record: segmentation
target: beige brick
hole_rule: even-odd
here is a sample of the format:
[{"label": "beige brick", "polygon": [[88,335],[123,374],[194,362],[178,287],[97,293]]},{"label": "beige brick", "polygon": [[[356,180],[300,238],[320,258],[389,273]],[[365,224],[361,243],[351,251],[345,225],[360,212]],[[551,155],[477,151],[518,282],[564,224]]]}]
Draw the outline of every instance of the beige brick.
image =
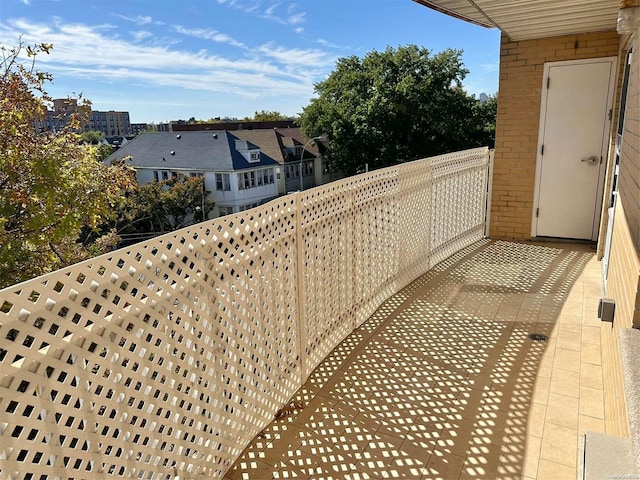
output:
[{"label": "beige brick", "polygon": [[514,42],[509,41],[503,34],[501,39],[499,104],[498,111],[493,187],[491,236],[498,238],[512,238],[525,239],[530,237],[535,171],[538,147],[538,135],[542,81],[545,62],[589,58],[600,56],[617,55],[618,37],[616,32],[610,31],[579,35],[574,35]]}]

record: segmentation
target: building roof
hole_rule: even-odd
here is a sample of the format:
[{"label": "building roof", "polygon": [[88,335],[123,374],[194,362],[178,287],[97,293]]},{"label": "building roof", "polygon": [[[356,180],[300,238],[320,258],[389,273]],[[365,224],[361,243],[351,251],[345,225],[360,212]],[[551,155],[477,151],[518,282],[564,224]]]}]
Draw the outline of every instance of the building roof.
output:
[{"label": "building roof", "polygon": [[510,38],[515,41],[556,36],[610,30],[615,30],[620,2],[619,0],[508,0],[414,0],[415,2],[457,18],[482,26],[499,28]]},{"label": "building roof", "polygon": [[182,170],[216,172],[250,169],[278,164],[278,162],[262,151],[259,162],[249,162],[240,152],[259,149],[256,145],[238,138],[227,131],[189,131],[182,132],[143,133],[134,138],[116,152],[105,159],[105,163],[124,157],[129,157],[127,163],[140,168],[153,168],[176,171]]},{"label": "building roof", "polygon": [[[286,157],[284,149],[287,148],[303,147],[308,141],[297,126],[296,128],[276,129],[264,129],[242,130],[234,131],[234,135],[245,140],[252,142],[257,145],[268,155],[280,163],[284,163],[291,160],[291,158]],[[315,143],[306,146],[306,152],[311,152],[314,156],[318,154],[318,149]],[[301,160],[297,158],[294,160]]]},{"label": "building roof", "polygon": [[234,121],[214,123],[199,123],[191,124],[180,121],[175,121],[171,122],[171,127],[173,131],[188,131],[211,130],[226,130],[230,131],[260,129],[272,129],[276,128],[280,129],[291,128],[296,128],[295,121],[293,120],[269,121],[242,121]]}]

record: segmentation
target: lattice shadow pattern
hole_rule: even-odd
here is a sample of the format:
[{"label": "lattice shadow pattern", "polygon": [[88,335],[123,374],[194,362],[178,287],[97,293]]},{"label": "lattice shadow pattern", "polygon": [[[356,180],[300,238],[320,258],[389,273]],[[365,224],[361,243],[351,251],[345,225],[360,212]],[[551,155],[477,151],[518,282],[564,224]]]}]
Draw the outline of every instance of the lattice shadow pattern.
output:
[{"label": "lattice shadow pattern", "polygon": [[343,342],[320,364],[294,398],[292,407],[276,418],[225,475],[229,479],[397,479],[536,478],[525,449],[531,440],[531,413],[536,392],[537,374],[545,358],[546,343],[535,340],[534,332],[549,338],[564,303],[593,254],[570,248],[484,241],[478,242],[437,266],[383,303],[373,316]]},{"label": "lattice shadow pattern", "polygon": [[297,408],[291,399],[321,361],[388,298],[440,260],[482,238],[488,150],[474,149],[385,169],[280,198],[255,209],[193,226],[0,291],[0,477],[14,479],[100,478],[107,475],[139,479],[221,478],[249,443],[283,410]]}]

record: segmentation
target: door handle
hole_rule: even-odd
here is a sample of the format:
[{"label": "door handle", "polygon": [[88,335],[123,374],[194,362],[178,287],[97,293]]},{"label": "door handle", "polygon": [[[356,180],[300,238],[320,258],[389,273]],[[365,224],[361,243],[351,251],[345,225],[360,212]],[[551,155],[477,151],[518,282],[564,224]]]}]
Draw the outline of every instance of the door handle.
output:
[{"label": "door handle", "polygon": [[591,156],[585,159],[586,158],[581,159],[582,162],[584,162],[592,164],[597,164],[599,161],[599,157],[595,156]]}]

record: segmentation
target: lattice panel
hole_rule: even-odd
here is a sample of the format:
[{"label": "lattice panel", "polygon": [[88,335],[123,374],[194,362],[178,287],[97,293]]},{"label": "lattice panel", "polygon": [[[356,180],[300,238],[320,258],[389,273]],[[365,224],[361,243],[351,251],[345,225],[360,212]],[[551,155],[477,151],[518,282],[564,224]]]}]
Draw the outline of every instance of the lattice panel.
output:
[{"label": "lattice panel", "polygon": [[354,267],[355,273],[354,312],[356,325],[360,325],[389,297],[398,290],[396,283],[399,269],[399,251],[398,246],[401,242],[399,190],[399,168],[388,168],[371,174],[354,178],[354,200]]},{"label": "lattice panel", "polygon": [[[401,227],[399,257],[400,264],[399,269],[398,290],[400,290],[424,273],[430,268],[430,251],[432,222],[432,199],[433,171],[430,159],[403,165],[400,174],[400,209]],[[428,184],[429,188],[425,188]]]},{"label": "lattice panel", "polygon": [[436,256],[456,251],[475,240],[482,229],[488,151],[478,149],[376,171],[275,200],[264,206],[169,234],[0,291],[0,479],[102,478],[108,475],[139,479],[220,478],[253,437],[259,433],[296,391],[316,365],[389,296],[425,271]]},{"label": "lattice panel", "polygon": [[3,320],[0,328],[2,369],[0,389],[1,478],[24,478],[27,473],[39,474],[34,478],[95,478],[106,473],[128,478],[219,478],[247,444],[267,424],[301,384],[299,344],[295,292],[297,288],[295,206],[293,197],[283,197],[280,201],[200,227],[195,227],[73,267],[2,292]]},{"label": "lattice panel", "polygon": [[479,148],[431,158],[433,169],[431,246],[431,267],[473,242],[482,239],[484,232],[485,212],[486,204],[488,152],[487,148]]}]

